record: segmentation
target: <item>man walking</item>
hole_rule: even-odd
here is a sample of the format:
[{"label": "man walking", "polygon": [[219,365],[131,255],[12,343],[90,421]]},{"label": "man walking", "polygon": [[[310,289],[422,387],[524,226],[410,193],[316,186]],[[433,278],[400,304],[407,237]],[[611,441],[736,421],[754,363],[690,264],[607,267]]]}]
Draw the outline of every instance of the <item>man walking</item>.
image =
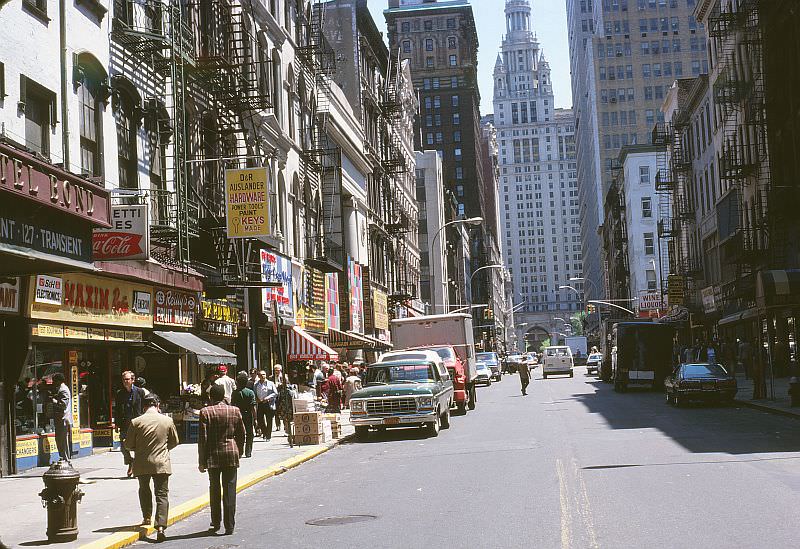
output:
[{"label": "man walking", "polygon": [[199,458],[199,469],[201,473],[208,471],[210,486],[211,525],[209,529],[213,532],[218,532],[223,522],[226,535],[233,534],[235,523],[237,471],[239,464],[239,458],[244,448],[245,436],[245,429],[239,409],[224,403],[225,391],[221,385],[215,385],[210,388],[209,394],[212,404],[200,410],[198,450]]},{"label": "man walking", "polygon": [[120,449],[123,455],[124,463],[128,466],[127,477],[133,477],[132,461],[130,453],[125,445],[125,441],[131,421],[142,414],[142,402],[145,395],[143,389],[135,385],[135,374],[131,371],[124,371],[122,374],[122,380],[123,386],[117,393],[115,398],[114,415],[115,424],[120,437]]},{"label": "man walking", "polygon": [[70,391],[65,382],[65,377],[60,371],[52,375],[52,381],[55,392],[52,398],[52,406],[53,412],[52,416],[54,421],[56,445],[61,461],[65,461],[70,462],[72,453],[72,419],[71,408],[72,400]]},{"label": "man walking", "polygon": [[228,374],[228,367],[224,365],[219,365],[218,370],[219,376],[214,383],[223,387],[225,392],[225,402],[230,405],[233,391],[236,389],[236,382]]},{"label": "man walking", "polygon": [[520,378],[522,395],[525,396],[527,395],[527,388],[529,384],[530,380],[530,372],[527,366],[523,364],[518,370]]},{"label": "man walking", "polygon": [[172,472],[169,451],[179,444],[177,431],[172,419],[160,413],[160,400],[156,394],[150,393],[144,397],[142,404],[144,413],[130,422],[124,444],[127,450],[134,452],[132,467],[139,484],[138,496],[143,517],[142,525],[150,525],[153,514],[153,495],[150,484],[152,479],[155,495],[155,525],[157,532],[157,541],[162,542],[166,539],[165,534],[169,512],[168,487],[169,478]]},{"label": "man walking", "polygon": [[266,372],[262,370],[258,373],[259,381],[253,386],[257,401],[257,409],[256,413],[257,421],[264,439],[268,441],[271,440],[272,427],[276,406],[276,402],[278,394],[274,383],[266,377]]},{"label": "man walking", "polygon": [[250,458],[252,454],[253,443],[254,439],[254,424],[256,413],[256,399],[255,394],[251,389],[247,387],[248,381],[248,375],[244,372],[240,372],[237,376],[236,383],[238,388],[232,393],[231,404],[239,409],[244,424],[246,439],[244,453],[244,458]]}]

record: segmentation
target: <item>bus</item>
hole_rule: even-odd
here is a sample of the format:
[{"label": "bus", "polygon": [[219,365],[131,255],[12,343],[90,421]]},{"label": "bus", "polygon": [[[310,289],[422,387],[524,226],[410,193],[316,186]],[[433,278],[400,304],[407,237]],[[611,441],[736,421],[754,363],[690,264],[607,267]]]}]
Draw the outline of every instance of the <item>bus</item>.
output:
[{"label": "bus", "polygon": [[644,386],[654,388],[663,387],[663,381],[672,371],[673,342],[675,334],[675,328],[669,325],[652,322],[619,322],[613,327],[611,341],[611,377],[615,391],[622,392],[630,386]]}]

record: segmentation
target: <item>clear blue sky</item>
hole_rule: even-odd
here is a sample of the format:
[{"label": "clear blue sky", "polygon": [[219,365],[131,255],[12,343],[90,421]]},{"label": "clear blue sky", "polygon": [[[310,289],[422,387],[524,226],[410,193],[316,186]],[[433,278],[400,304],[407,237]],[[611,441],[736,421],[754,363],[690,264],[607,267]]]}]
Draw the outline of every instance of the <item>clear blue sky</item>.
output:
[{"label": "clear blue sky", "polygon": [[[551,67],[556,107],[570,107],[572,103],[571,97],[566,8],[566,0],[531,0],[533,12],[533,27],[538,37],[539,42]],[[505,33],[504,0],[471,0],[477,24],[480,44],[479,53],[479,69],[480,89],[482,101],[481,114],[493,113],[492,99],[493,93],[492,73],[503,35]],[[382,11],[388,6],[387,0],[368,0],[369,7],[380,29],[385,33],[385,22]]]}]

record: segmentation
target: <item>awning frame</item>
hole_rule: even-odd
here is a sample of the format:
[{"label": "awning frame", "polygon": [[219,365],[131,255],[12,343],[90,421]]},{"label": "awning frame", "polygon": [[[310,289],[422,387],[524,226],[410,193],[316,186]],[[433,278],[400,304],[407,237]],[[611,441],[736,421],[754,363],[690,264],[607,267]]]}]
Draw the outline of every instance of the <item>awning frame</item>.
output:
[{"label": "awning frame", "polygon": [[185,350],[195,355],[200,364],[222,364],[232,366],[237,366],[237,356],[233,353],[206,341],[191,332],[154,331],[153,334],[163,339],[172,345]]}]

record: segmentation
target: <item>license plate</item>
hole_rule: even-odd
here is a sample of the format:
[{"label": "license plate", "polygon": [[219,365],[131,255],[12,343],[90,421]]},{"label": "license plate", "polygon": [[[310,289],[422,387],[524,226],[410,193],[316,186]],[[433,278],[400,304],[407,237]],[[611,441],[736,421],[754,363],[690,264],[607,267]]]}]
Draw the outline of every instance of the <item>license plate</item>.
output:
[{"label": "license plate", "polygon": [[702,387],[702,390],[714,390],[717,388],[716,387],[714,383],[703,383],[701,387]]},{"label": "license plate", "polygon": [[384,425],[395,425],[400,423],[400,419],[396,417],[388,417],[390,418],[385,418],[383,421]]}]

